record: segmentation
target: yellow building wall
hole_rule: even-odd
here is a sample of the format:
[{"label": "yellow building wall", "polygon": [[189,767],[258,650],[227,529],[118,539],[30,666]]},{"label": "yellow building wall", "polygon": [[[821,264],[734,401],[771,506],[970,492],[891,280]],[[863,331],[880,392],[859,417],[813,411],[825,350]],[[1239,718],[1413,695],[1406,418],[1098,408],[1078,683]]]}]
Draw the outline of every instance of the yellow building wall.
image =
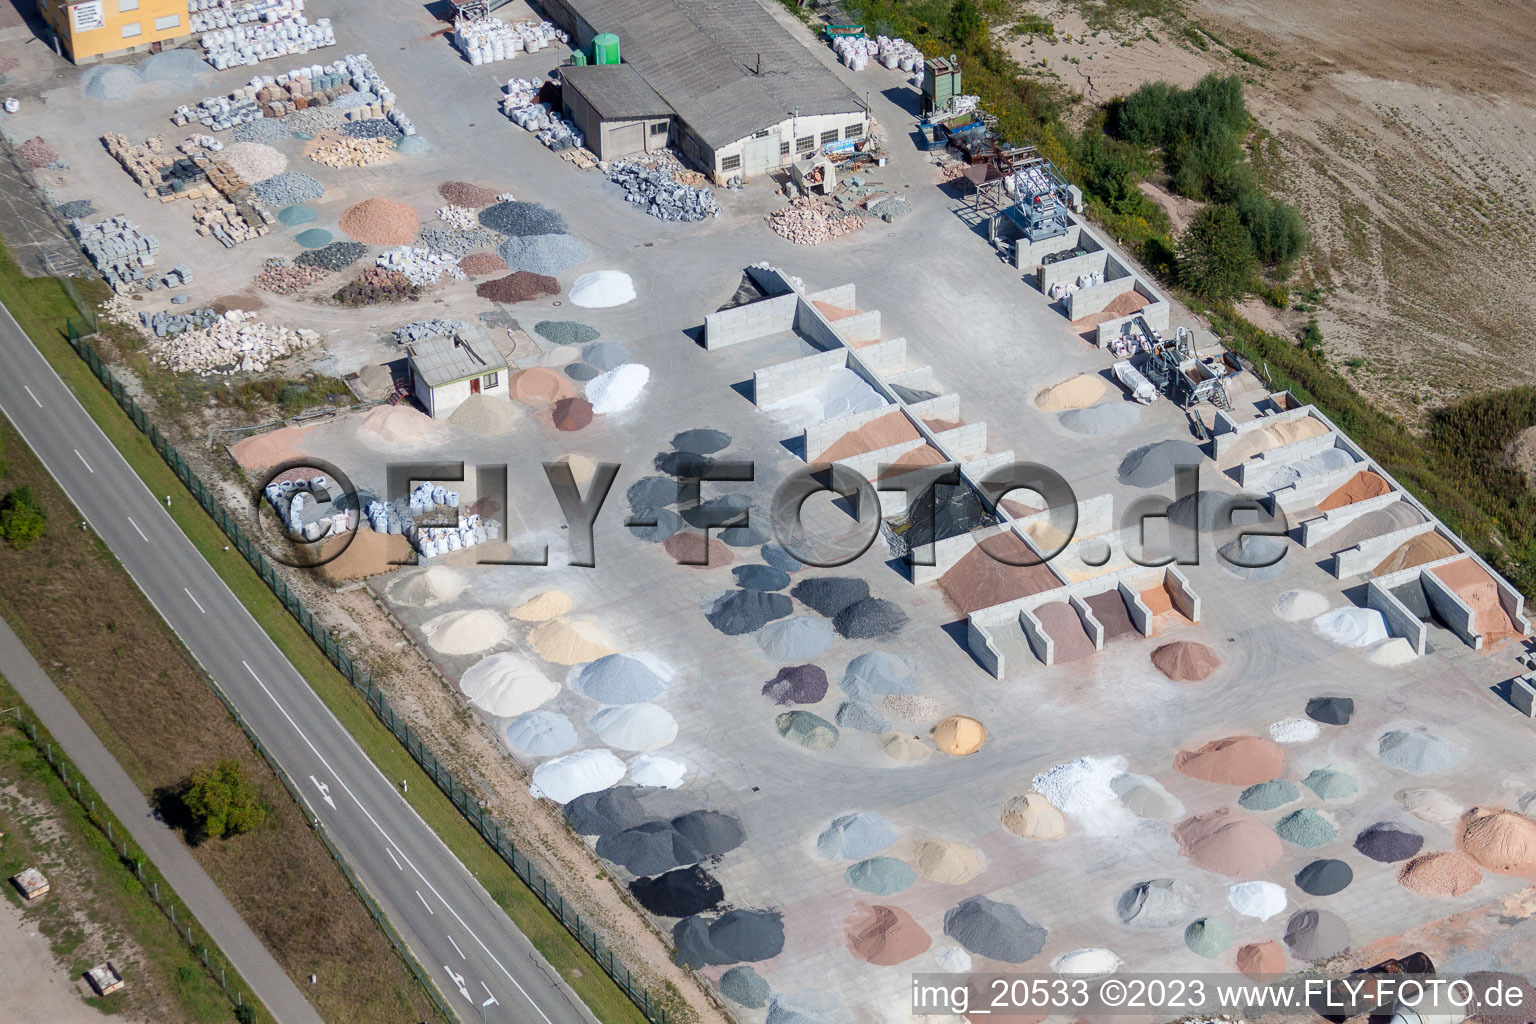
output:
[{"label": "yellow building wall", "polygon": [[[65,55],[77,63],[87,62],[104,56],[148,48],[151,44],[187,38],[191,35],[188,0],[39,0],[39,7],[58,37]],[[157,20],[164,26],[157,29]]]}]

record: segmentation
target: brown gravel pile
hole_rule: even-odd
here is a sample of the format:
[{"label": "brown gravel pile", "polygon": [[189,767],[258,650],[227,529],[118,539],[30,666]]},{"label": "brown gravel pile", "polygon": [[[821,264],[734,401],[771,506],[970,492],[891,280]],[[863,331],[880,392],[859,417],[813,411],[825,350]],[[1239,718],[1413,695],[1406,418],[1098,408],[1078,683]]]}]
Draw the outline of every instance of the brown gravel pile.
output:
[{"label": "brown gravel pile", "polygon": [[579,397],[562,398],[555,402],[552,408],[552,420],[557,429],[566,432],[571,432],[579,430],[590,424],[593,417],[593,407],[587,399]]},{"label": "brown gravel pile", "polygon": [[39,169],[59,159],[57,154],[40,136],[29,139],[22,143],[19,149],[20,154],[29,169]]},{"label": "brown gravel pile", "polygon": [[406,245],[415,238],[419,227],[419,217],[414,209],[404,204],[384,198],[373,198],[354,205],[343,214],[339,222],[340,229],[357,241],[379,245]]},{"label": "brown gravel pile", "polygon": [[1476,887],[1482,881],[1482,873],[1476,861],[1465,853],[1459,851],[1427,853],[1409,860],[1399,872],[1398,883],[1416,894],[1429,895],[1458,896]]},{"label": "brown gravel pile", "polygon": [[681,564],[704,568],[711,568],[730,565],[734,559],[731,549],[717,538],[705,538],[705,534],[686,531],[672,535],[662,542],[662,547],[668,555]]},{"label": "brown gravel pile", "polygon": [[495,204],[499,193],[493,189],[472,183],[461,181],[447,181],[440,184],[437,190],[439,195],[450,205],[481,208]]},{"label": "brown gravel pile", "polygon": [[423,290],[397,271],[375,266],[366,267],[353,281],[346,284],[331,297],[341,305],[356,306],[405,301],[416,301]]},{"label": "brown gravel pile", "polygon": [[558,295],[560,291],[558,281],[553,277],[520,271],[504,277],[482,283],[476,289],[477,296],[501,303],[513,303],[530,300],[541,296]]},{"label": "brown gravel pile", "polygon": [[329,272],[319,267],[300,265],[281,266],[273,265],[265,267],[254,279],[254,283],[258,288],[280,295],[294,294],[326,278]]},{"label": "brown gravel pile", "polygon": [[492,253],[476,253],[465,256],[460,260],[459,267],[466,275],[474,277],[485,276],[506,271],[508,266],[500,257]]}]

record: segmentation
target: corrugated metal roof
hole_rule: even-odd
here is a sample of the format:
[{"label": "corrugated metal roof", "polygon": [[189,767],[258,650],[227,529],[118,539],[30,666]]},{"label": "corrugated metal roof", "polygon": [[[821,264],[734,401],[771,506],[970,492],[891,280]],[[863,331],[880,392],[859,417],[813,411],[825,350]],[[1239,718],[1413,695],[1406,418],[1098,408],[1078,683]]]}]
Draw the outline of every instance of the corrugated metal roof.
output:
[{"label": "corrugated metal roof", "polygon": [[709,147],[721,148],[783,121],[797,110],[803,115],[863,112],[863,105],[841,81],[754,0],[567,0],[568,6],[597,30],[619,35],[622,60],[633,67]]},{"label": "corrugated metal roof", "polygon": [[484,342],[470,343],[448,335],[440,335],[412,343],[407,349],[416,374],[430,386],[435,387],[452,382],[507,369],[507,364],[494,345]]},{"label": "corrugated metal roof", "polygon": [[614,65],[573,65],[560,68],[561,79],[564,87],[573,89],[586,99],[600,118],[607,120],[619,120],[671,116],[673,111],[631,64]]}]

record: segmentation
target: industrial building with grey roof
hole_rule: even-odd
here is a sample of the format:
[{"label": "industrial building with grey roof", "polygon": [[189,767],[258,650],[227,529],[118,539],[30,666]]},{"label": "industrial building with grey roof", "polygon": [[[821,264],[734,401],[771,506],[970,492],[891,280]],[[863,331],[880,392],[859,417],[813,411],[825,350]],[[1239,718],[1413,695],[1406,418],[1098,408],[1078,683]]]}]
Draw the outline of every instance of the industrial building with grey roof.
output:
[{"label": "industrial building with grey roof", "polygon": [[[805,47],[791,37],[756,0],[549,0],[541,6],[585,48],[597,33],[618,35],[622,60],[673,113],[672,138],[684,156],[720,180],[740,173],[749,177],[782,166],[832,142],[861,137],[869,130],[865,104]],[[637,109],[637,100],[649,97],[632,80],[609,76],[596,69],[569,69],[572,84],[600,121],[631,121],[656,112]]]}]

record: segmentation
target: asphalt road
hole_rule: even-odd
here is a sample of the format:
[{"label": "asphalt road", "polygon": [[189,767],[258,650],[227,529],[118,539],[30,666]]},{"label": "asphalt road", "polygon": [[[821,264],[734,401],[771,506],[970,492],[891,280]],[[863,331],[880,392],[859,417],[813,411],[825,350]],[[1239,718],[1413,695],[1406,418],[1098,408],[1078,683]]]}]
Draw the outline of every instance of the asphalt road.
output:
[{"label": "asphalt road", "polygon": [[128,830],[132,839],[172,884],[181,899],[280,1024],[321,1024],[321,1018],[174,832],[156,817],[142,793],[6,623],[0,620],[0,661],[5,679],[17,690],[75,767]]},{"label": "asphalt road", "polygon": [[[217,680],[256,734],[300,788],[311,809],[461,1020],[533,1024],[577,1024],[596,1020],[460,862],[380,772],[170,518],[161,495],[152,495],[6,311],[0,318],[0,407],[203,667]],[[194,500],[182,490],[171,501]]]}]

